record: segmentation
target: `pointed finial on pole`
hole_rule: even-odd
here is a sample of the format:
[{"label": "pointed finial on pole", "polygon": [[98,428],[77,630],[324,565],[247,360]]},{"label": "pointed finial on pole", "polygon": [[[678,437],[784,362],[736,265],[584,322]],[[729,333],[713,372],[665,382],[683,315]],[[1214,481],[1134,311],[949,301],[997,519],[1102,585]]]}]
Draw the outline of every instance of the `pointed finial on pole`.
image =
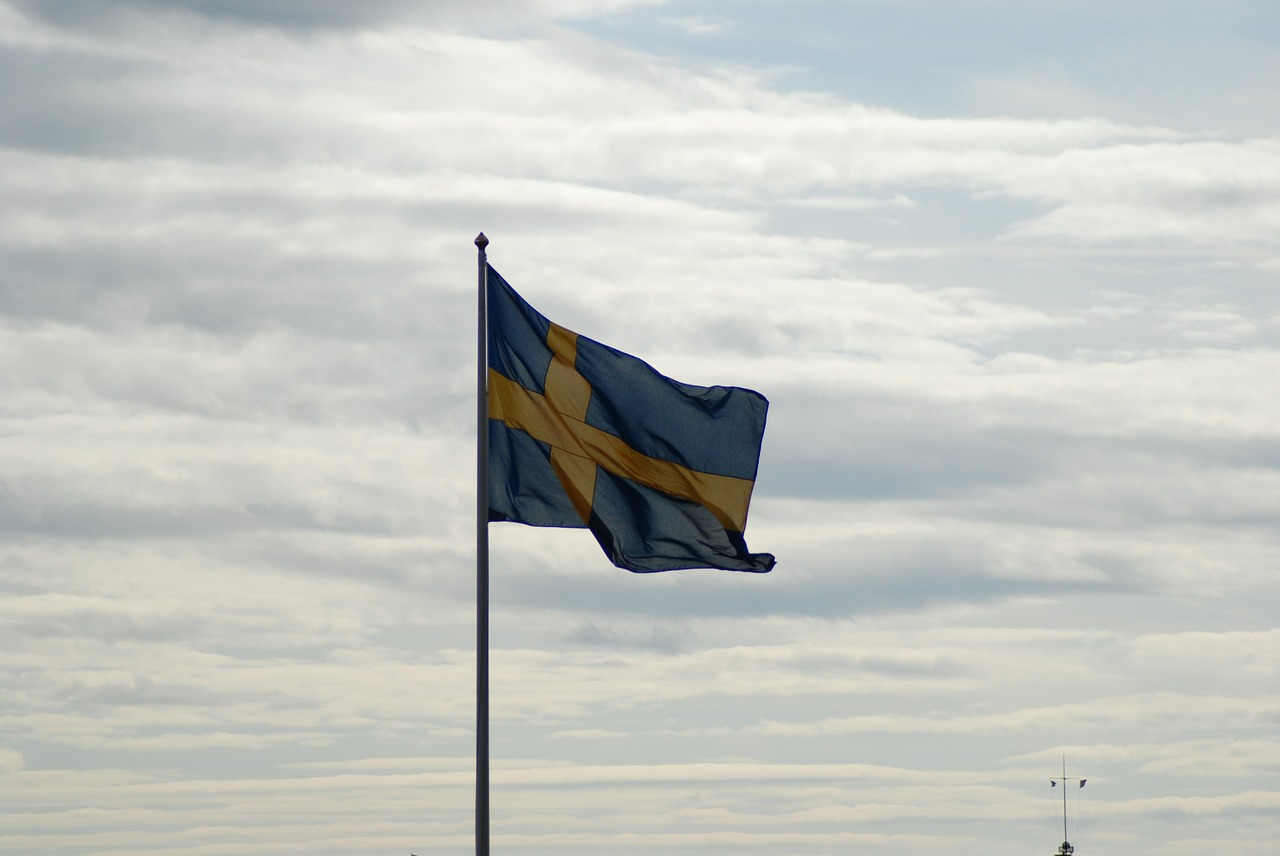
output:
[{"label": "pointed finial on pole", "polygon": [[481,233],[479,233],[474,242],[477,247],[483,252],[489,243],[489,240],[482,231]]}]

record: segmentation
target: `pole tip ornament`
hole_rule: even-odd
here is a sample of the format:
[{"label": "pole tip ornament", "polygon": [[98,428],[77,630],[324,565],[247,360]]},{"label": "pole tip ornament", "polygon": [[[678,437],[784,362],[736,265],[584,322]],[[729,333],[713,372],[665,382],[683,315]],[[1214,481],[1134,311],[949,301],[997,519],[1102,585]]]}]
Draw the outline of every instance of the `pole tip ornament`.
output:
[{"label": "pole tip ornament", "polygon": [[486,248],[489,243],[489,240],[482,231],[475,239],[474,244],[482,250]]}]

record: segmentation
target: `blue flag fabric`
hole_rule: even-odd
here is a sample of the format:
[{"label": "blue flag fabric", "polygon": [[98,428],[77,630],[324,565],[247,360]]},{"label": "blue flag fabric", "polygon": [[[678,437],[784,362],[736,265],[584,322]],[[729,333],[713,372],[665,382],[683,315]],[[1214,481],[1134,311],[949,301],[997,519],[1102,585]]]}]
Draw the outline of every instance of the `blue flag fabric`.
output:
[{"label": "blue flag fabric", "polygon": [[758,392],[734,387],[698,387],[666,379],[645,362],[558,326],[529,306],[492,267],[487,268],[489,424],[489,520],[517,522],[535,526],[589,528],[615,566],[640,573],[700,567],[766,573],[776,564],[772,554],[748,552],[743,536],[769,404]]}]

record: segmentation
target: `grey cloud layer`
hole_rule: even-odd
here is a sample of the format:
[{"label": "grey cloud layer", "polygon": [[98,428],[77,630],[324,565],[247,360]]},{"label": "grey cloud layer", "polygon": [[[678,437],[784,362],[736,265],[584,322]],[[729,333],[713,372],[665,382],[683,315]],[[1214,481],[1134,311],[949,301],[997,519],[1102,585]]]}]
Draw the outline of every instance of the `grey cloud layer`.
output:
[{"label": "grey cloud layer", "polygon": [[0,4],[0,535],[0,789],[7,815],[0,851],[104,853],[470,851],[473,235],[485,229],[493,261],[536,307],[570,328],[643,356],[681,381],[751,385],[774,402],[748,538],[783,561],[767,578],[695,573],[639,579],[611,571],[584,533],[493,527],[499,836],[511,852],[819,853],[924,854],[960,842],[1008,855],[1055,843],[1052,800],[1034,791],[1064,751],[1090,775],[1094,842],[1132,854],[1165,852],[1167,817],[1215,852],[1252,855],[1274,841],[1275,583],[1280,466],[1275,268],[1280,169],[1276,140],[1095,119],[927,118],[774,87],[763,72],[632,52],[547,22],[624,4],[521,4],[531,27],[517,36],[483,35],[416,5],[136,3],[96,16],[84,3]]}]

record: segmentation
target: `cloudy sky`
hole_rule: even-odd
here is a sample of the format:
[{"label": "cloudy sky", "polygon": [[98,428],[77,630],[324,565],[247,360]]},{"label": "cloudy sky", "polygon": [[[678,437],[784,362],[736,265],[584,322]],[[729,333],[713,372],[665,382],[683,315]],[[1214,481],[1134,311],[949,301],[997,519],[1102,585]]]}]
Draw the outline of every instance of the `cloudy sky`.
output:
[{"label": "cloudy sky", "polygon": [[612,568],[587,533],[492,526],[494,854],[1049,856],[1062,840],[1060,767],[1090,783],[1070,792],[1070,836],[1082,856],[1272,854],[1280,826],[1280,200],[1280,8],[1268,0],[486,0],[469,4],[402,0],[0,0],[0,854],[469,854],[473,829],[475,233],[487,232],[491,262],[542,313],[689,383],[748,385],[772,400],[747,542],[780,560],[769,576],[694,571],[640,577]]}]

